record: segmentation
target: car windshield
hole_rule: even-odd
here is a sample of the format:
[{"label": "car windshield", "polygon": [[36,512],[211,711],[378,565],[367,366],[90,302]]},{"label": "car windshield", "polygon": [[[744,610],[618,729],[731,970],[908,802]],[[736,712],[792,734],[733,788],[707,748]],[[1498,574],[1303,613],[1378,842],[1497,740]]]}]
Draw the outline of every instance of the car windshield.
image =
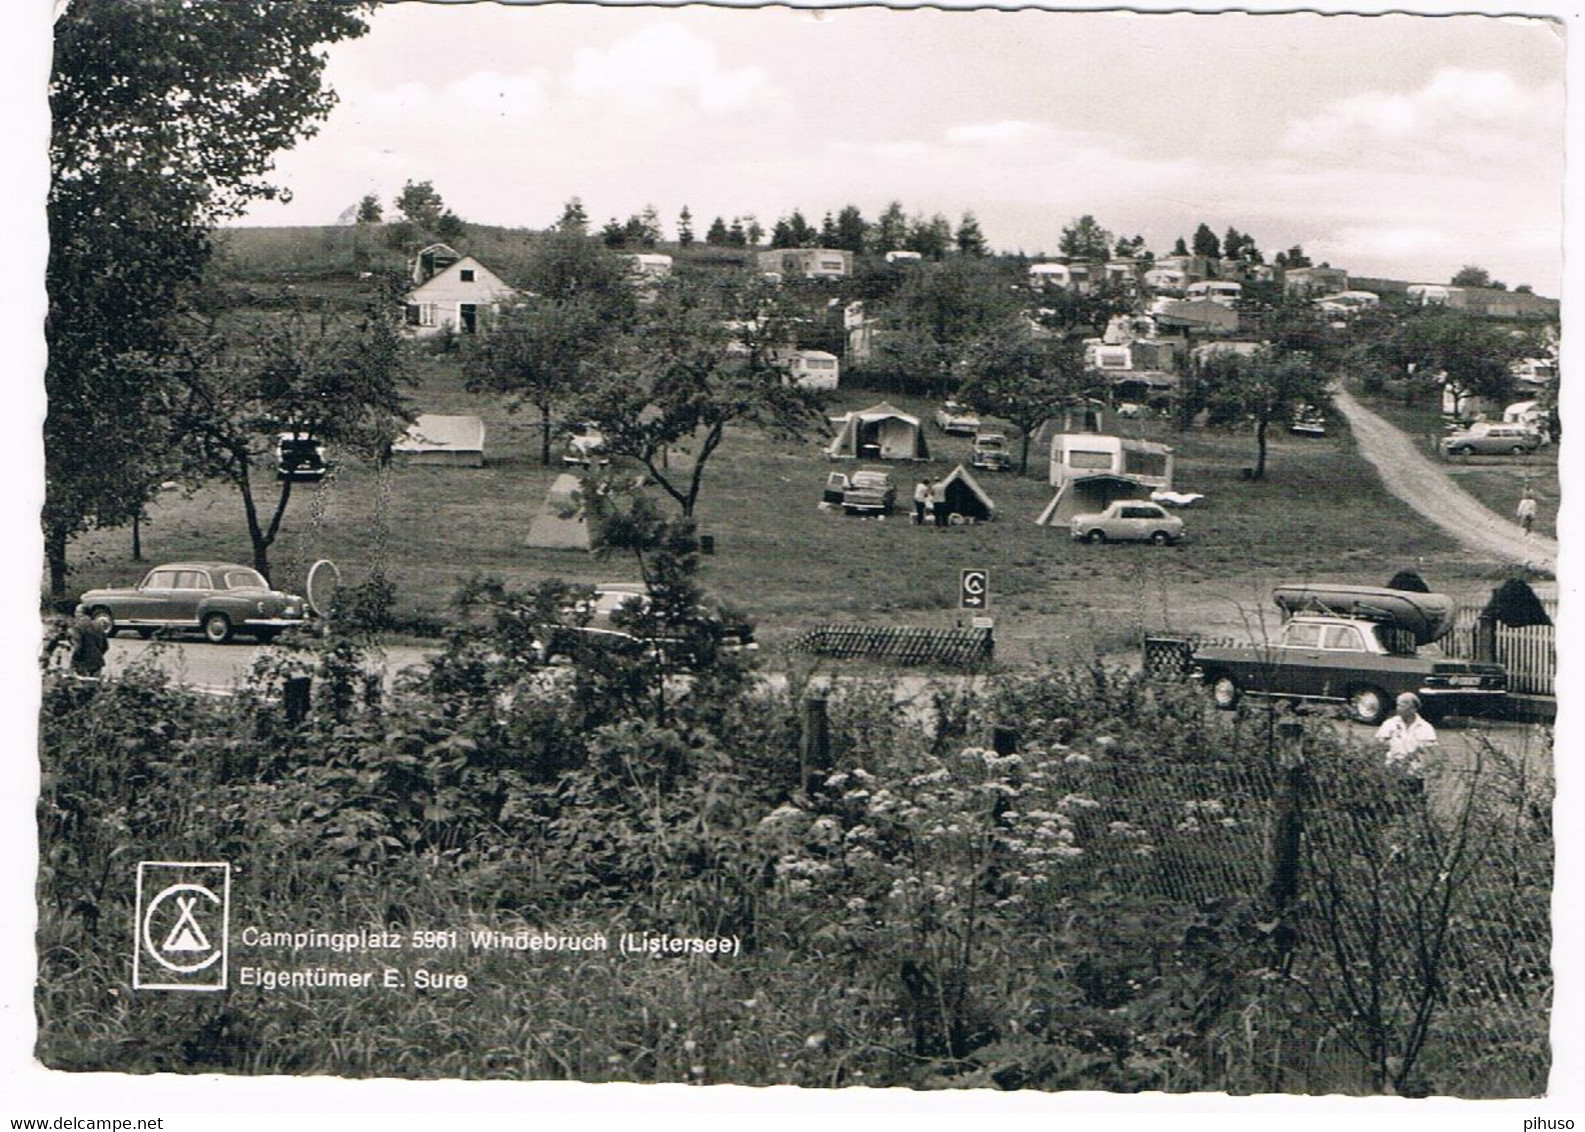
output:
[{"label": "car windshield", "polygon": [[224,589],[268,589],[269,585],[263,577],[254,570],[243,568],[235,568],[224,571],[223,576]]}]

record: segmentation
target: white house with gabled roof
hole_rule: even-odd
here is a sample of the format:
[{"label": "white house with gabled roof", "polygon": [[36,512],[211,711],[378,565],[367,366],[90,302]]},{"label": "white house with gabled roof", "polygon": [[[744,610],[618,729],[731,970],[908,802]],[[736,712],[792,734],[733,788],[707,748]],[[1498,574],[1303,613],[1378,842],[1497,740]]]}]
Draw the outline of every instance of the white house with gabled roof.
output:
[{"label": "white house with gabled roof", "polygon": [[459,333],[474,333],[479,329],[481,317],[516,299],[518,292],[473,256],[459,255],[445,245],[433,245],[419,253],[415,260],[414,275],[415,287],[404,298],[406,332],[417,337],[427,337],[449,330]]}]

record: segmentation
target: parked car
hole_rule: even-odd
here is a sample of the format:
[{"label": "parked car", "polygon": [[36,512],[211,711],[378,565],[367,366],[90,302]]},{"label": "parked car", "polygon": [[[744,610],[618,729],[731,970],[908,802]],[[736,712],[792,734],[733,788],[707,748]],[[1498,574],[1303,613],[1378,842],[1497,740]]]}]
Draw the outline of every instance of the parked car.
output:
[{"label": "parked car", "polygon": [[1392,632],[1388,623],[1338,616],[1297,615],[1290,619],[1273,645],[1202,647],[1193,652],[1193,673],[1210,687],[1214,703],[1229,710],[1245,695],[1298,700],[1346,703],[1351,717],[1364,724],[1378,724],[1391,711],[1397,696],[1408,691],[1418,695],[1425,713],[1433,717],[1457,711],[1483,710],[1506,694],[1506,671],[1498,664],[1418,656],[1410,635]]},{"label": "parked car", "polygon": [[265,643],[283,630],[304,624],[307,605],[302,597],[273,589],[263,576],[250,567],[219,562],[180,562],[153,567],[136,587],[94,589],[83,594],[77,610],[96,621],[108,636],[123,628],[133,629],[146,639],[158,631],[200,631],[212,643],[224,643],[239,631]]},{"label": "parked car", "polygon": [[1147,541],[1160,545],[1177,542],[1183,535],[1184,524],[1182,519],[1169,513],[1157,503],[1138,500],[1115,501],[1103,512],[1077,515],[1070,520],[1070,531],[1074,539],[1092,543],[1112,541]]},{"label": "parked car", "polygon": [[959,402],[948,400],[935,413],[934,418],[936,425],[942,432],[950,434],[972,436],[978,433],[981,423],[977,414]]},{"label": "parked car", "polygon": [[1313,405],[1302,405],[1295,411],[1289,432],[1296,435],[1320,438],[1327,435],[1326,419],[1323,413]]},{"label": "parked car", "polygon": [[1541,445],[1542,439],[1539,433],[1521,424],[1510,424],[1498,422],[1476,422],[1467,429],[1447,436],[1441,442],[1443,450],[1449,456],[1504,453],[1519,455],[1534,451]]},{"label": "parked car", "polygon": [[825,504],[840,507],[846,513],[891,514],[895,507],[897,492],[890,473],[882,469],[860,469],[851,473],[833,472],[829,474],[822,500]]},{"label": "parked car", "polygon": [[578,426],[569,434],[563,457],[563,463],[584,466],[588,466],[597,463],[601,465],[609,464],[609,458],[604,455],[605,447],[605,437],[593,424],[585,423]]},{"label": "parked car", "polygon": [[[636,655],[662,653],[688,667],[698,659],[692,655],[693,644],[678,638],[643,635],[628,618],[644,614],[653,600],[645,583],[612,582],[594,585],[592,596],[565,609],[565,622],[544,626],[537,632],[539,653],[544,660],[553,661],[585,648],[607,649]],[[700,611],[713,631],[704,635],[715,638],[717,647],[724,653],[757,652],[753,622],[735,611],[703,606]]]},{"label": "parked car", "polygon": [[323,443],[312,437],[294,433],[281,433],[278,438],[276,448],[277,479],[304,482],[316,482],[322,480],[328,470]]},{"label": "parked car", "polygon": [[1013,457],[1006,437],[999,433],[982,433],[975,436],[971,459],[972,468],[1002,471],[1010,470],[1013,466]]}]

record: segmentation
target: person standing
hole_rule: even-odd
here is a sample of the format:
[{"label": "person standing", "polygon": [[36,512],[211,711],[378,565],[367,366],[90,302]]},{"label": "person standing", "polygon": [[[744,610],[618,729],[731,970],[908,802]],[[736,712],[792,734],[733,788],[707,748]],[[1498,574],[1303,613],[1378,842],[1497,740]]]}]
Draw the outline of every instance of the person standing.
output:
[{"label": "person standing", "polygon": [[1537,505],[1530,487],[1526,483],[1516,511],[1518,522],[1527,536],[1531,533],[1535,518]]},{"label": "person standing", "polygon": [[945,491],[943,485],[939,483],[932,483],[929,488],[930,500],[930,507],[933,514],[934,524],[938,527],[944,527],[948,525],[948,512]]},{"label": "person standing", "polygon": [[108,646],[108,639],[104,628],[84,611],[79,611],[69,631],[71,648],[70,665],[73,673],[80,676],[97,677],[103,672]]},{"label": "person standing", "polygon": [[1403,693],[1397,697],[1395,714],[1382,723],[1375,737],[1385,745],[1385,766],[1398,773],[1406,785],[1416,793],[1422,792],[1426,759],[1438,745],[1438,737],[1434,727],[1419,714],[1421,705],[1418,697],[1412,693]]},{"label": "person standing", "polygon": [[930,501],[930,486],[927,480],[919,480],[913,492],[914,515],[914,525],[924,525],[928,506]]}]

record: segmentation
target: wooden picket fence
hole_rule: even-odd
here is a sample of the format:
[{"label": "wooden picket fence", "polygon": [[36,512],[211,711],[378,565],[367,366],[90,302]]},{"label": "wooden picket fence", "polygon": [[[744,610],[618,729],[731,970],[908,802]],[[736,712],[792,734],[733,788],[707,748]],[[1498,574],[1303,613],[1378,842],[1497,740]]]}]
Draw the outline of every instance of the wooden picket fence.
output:
[{"label": "wooden picket fence", "polygon": [[1497,661],[1507,669],[1509,691],[1525,694],[1555,696],[1557,600],[1541,599],[1544,608],[1554,625],[1522,627],[1495,626],[1495,655],[1483,658],[1479,637],[1479,607],[1460,607],[1457,613],[1453,630],[1440,644],[1446,654],[1461,659]]},{"label": "wooden picket fence", "polygon": [[813,628],[793,640],[789,646],[793,651],[829,657],[879,659],[904,664],[939,665],[967,667],[990,662],[994,649],[993,632],[990,628],[943,629],[845,624],[829,624]]}]

